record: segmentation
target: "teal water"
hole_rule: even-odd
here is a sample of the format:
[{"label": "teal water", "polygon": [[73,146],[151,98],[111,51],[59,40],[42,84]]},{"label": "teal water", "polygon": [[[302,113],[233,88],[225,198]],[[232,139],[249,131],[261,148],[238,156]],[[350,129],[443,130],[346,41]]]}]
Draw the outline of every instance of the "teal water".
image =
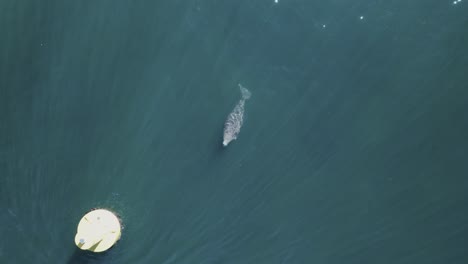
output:
[{"label": "teal water", "polygon": [[[115,0],[85,1],[8,1],[0,1],[0,263],[414,263],[467,263],[468,214],[467,210],[468,104],[468,0],[455,5],[450,1],[343,1],[267,0],[211,1],[127,1]],[[120,215],[124,228],[121,241],[107,253],[98,255],[77,251],[74,241],[76,226],[83,214],[95,207],[110,208]],[[239,82],[253,93],[246,105],[245,122],[238,139],[225,148],[221,146],[224,120],[240,98]]]}]

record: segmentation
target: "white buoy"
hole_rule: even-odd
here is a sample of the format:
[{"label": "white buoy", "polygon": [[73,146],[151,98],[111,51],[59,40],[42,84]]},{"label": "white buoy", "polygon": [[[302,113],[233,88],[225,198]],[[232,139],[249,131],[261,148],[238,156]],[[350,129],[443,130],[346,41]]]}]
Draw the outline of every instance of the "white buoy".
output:
[{"label": "white buoy", "polygon": [[86,214],[79,223],[77,229],[77,233],[75,237],[75,243],[79,249],[95,252],[102,252],[107,250],[113,246],[121,237],[121,225],[118,217],[113,213],[104,209],[96,209]]}]

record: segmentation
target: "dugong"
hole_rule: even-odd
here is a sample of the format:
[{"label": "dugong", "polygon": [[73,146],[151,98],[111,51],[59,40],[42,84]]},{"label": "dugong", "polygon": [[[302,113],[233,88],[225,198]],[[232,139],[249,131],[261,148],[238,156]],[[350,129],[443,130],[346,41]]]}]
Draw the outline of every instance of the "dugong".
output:
[{"label": "dugong", "polygon": [[246,88],[239,84],[240,91],[242,96],[240,100],[229,115],[224,125],[223,143],[222,143],[225,148],[231,141],[236,140],[239,133],[243,123],[243,118],[245,101],[251,97],[251,92]]}]

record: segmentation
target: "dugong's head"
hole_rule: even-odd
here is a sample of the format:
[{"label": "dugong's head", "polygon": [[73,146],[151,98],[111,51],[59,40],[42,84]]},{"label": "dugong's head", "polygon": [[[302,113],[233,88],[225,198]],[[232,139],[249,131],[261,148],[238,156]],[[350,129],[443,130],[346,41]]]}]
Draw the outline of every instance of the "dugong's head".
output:
[{"label": "dugong's head", "polygon": [[225,135],[223,139],[223,143],[222,143],[225,148],[231,141],[235,139],[234,137],[233,139],[233,137],[229,135]]},{"label": "dugong's head", "polygon": [[225,147],[232,141],[236,139],[236,135],[234,135],[230,133],[225,133],[223,136],[223,146]]}]

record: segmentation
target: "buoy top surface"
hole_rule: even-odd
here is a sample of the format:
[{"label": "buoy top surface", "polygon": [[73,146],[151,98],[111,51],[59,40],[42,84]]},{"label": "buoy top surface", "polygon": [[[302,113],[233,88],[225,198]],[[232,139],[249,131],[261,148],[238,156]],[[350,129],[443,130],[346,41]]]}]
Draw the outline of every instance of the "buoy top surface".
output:
[{"label": "buoy top surface", "polygon": [[78,224],[77,233],[75,237],[75,243],[80,249],[93,251],[94,252],[103,252],[111,247],[120,239],[121,231],[121,226],[118,217],[113,213],[104,209],[98,209],[90,212],[85,215]]}]

